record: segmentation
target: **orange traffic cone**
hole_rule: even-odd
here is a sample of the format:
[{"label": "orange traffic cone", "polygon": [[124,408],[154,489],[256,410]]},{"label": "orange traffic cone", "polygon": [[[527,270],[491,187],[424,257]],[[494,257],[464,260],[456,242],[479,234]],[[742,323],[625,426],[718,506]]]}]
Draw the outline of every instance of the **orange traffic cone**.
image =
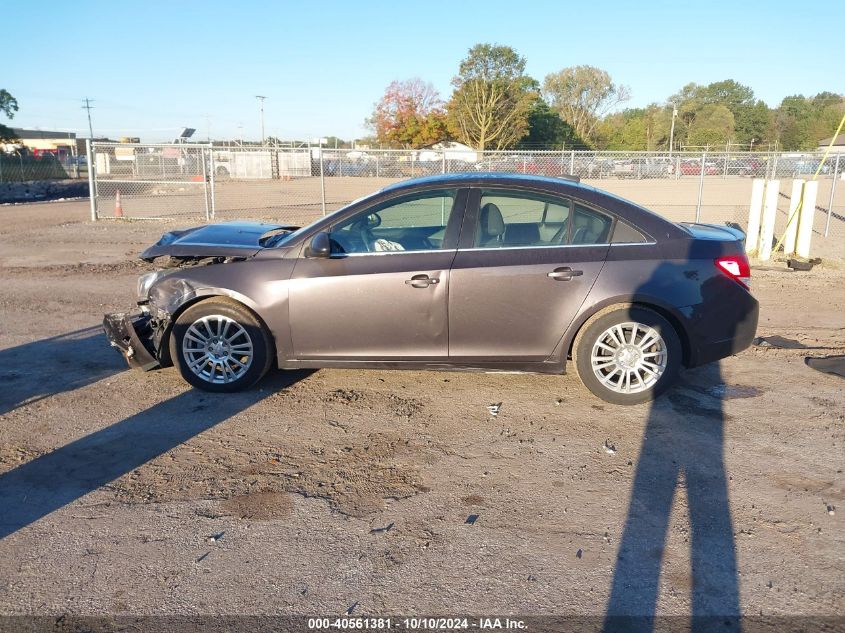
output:
[{"label": "orange traffic cone", "polygon": [[116,190],[115,207],[115,217],[119,218],[123,218],[123,211],[121,203],[120,189]]}]

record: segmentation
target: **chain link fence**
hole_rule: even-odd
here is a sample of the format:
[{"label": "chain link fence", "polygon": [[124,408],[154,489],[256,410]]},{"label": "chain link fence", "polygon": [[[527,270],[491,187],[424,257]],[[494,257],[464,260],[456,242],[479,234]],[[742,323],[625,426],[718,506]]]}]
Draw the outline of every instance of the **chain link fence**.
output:
[{"label": "chain link fence", "polygon": [[785,228],[792,178],[810,179],[819,170],[816,234],[836,240],[836,247],[845,252],[845,181],[845,156],[834,154],[822,165],[822,153],[676,152],[672,153],[575,151],[491,152],[436,150],[327,149],[318,147],[222,146],[207,144],[123,144],[94,142],[89,151],[93,217],[170,218],[204,217],[209,220],[260,219],[296,224],[307,223],[381,187],[403,179],[447,173],[490,171],[559,177],[569,175],[647,207],[675,221],[694,221],[721,224],[731,222],[746,225],[753,177],[781,180],[778,230]]},{"label": "chain link fence", "polygon": [[47,153],[36,155],[21,151],[7,153],[0,150],[0,184],[9,183],[48,180],[75,179],[87,177],[87,165],[85,156],[64,156],[60,158],[52,153]]}]

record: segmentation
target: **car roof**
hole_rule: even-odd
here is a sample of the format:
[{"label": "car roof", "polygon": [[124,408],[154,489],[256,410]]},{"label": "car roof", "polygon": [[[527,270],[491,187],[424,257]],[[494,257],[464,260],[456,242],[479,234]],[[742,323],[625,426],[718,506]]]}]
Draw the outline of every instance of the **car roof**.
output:
[{"label": "car roof", "polygon": [[548,184],[572,186],[596,192],[595,188],[580,183],[580,178],[572,176],[551,177],[503,172],[461,172],[421,177],[402,181],[385,186],[382,191],[389,191],[424,185],[456,185],[469,184],[475,182],[494,182],[520,184]]}]

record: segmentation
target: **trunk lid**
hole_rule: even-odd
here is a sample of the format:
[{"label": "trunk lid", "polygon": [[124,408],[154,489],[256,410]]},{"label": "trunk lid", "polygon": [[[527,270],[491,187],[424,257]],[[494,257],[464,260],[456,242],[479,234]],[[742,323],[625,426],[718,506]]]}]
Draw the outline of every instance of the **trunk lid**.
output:
[{"label": "trunk lid", "polygon": [[738,241],[744,244],[746,235],[740,228],[731,226],[700,223],[685,223],[678,223],[683,228],[696,239],[727,241]]}]

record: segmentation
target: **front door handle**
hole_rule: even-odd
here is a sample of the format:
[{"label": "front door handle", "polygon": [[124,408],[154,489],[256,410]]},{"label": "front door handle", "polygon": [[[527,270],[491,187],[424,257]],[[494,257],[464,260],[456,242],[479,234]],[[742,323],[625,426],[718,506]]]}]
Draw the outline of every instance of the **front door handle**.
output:
[{"label": "front door handle", "polygon": [[574,277],[583,275],[583,270],[574,270],[569,267],[561,267],[555,269],[546,275],[556,281],[570,281]]},{"label": "front door handle", "polygon": [[411,279],[405,280],[405,284],[411,286],[415,288],[426,288],[430,285],[437,284],[440,282],[439,278],[431,278],[425,274],[417,274],[419,275],[414,275]]}]

